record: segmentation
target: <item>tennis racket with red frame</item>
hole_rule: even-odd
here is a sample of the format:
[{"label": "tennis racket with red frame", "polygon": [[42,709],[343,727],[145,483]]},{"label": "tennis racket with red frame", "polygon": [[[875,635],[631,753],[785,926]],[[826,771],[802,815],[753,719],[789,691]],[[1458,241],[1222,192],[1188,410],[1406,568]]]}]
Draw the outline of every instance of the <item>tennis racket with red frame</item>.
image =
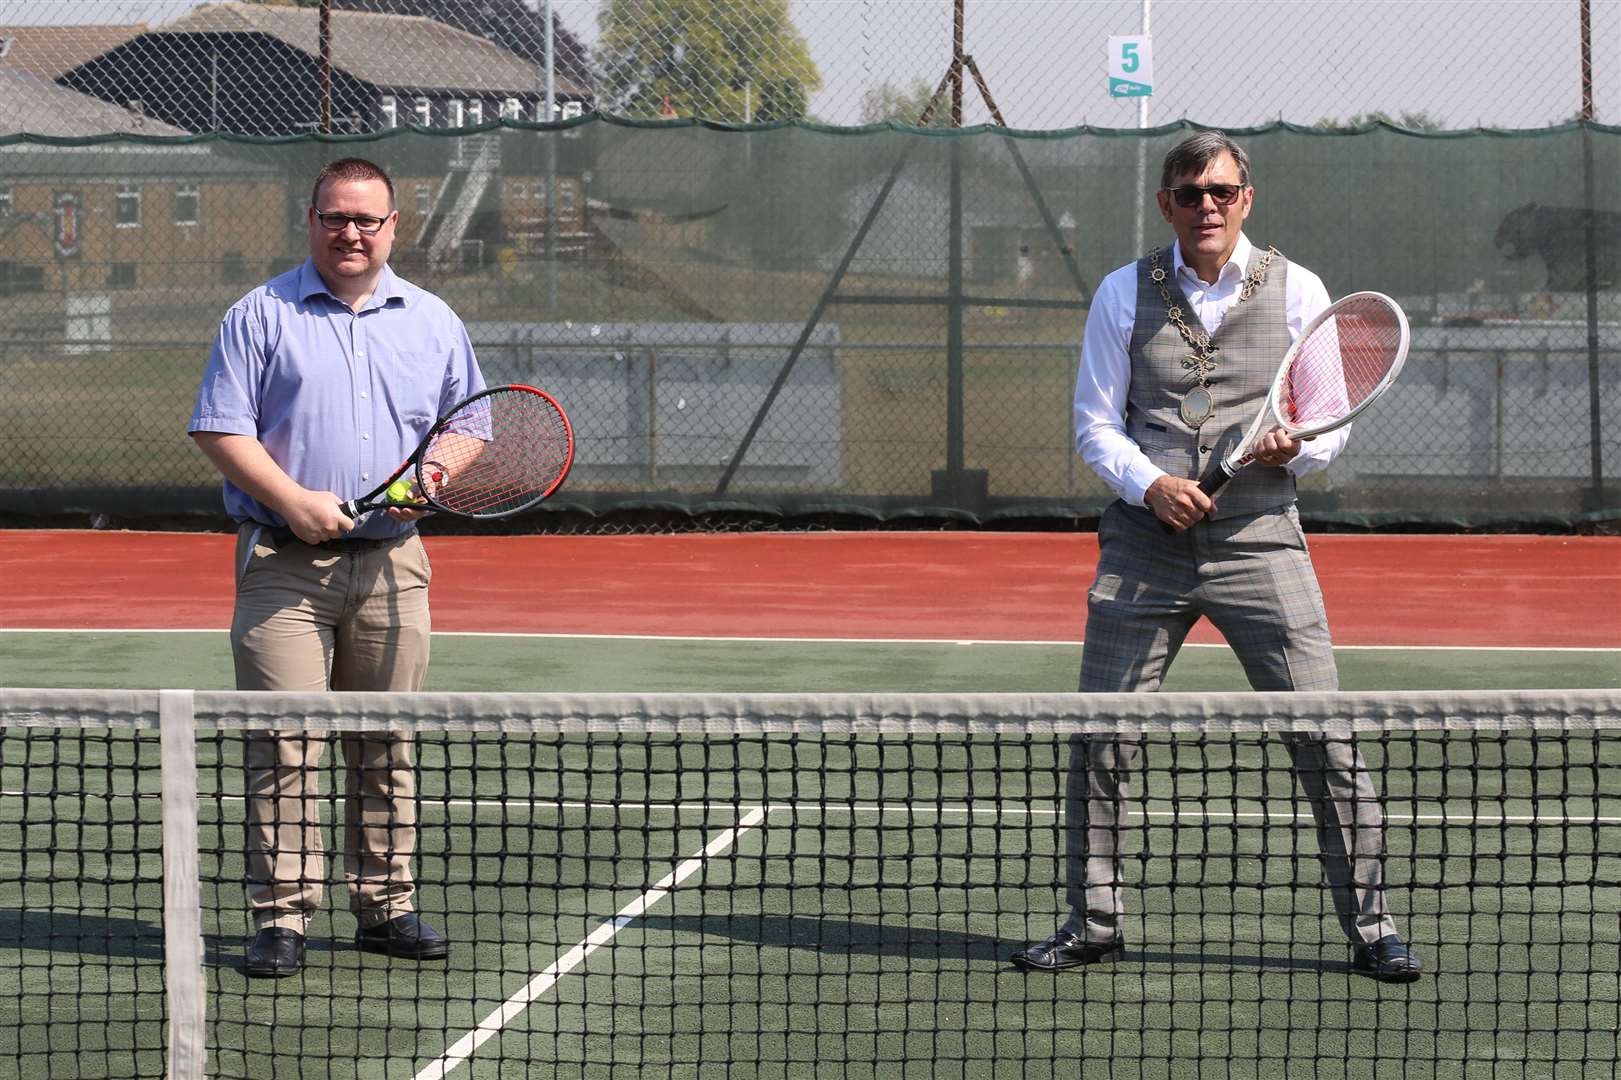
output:
[{"label": "tennis racket with red frame", "polygon": [[522,384],[491,387],[464,400],[438,419],[414,453],[385,482],[364,497],[342,503],[339,509],[350,518],[393,506],[435,510],[475,519],[505,518],[531,508],[556,491],[570,471],[574,450],[572,426],[560,405],[548,393]]},{"label": "tennis racket with red frame", "polygon": [[1367,291],[1350,294],[1335,302],[1308,323],[1287,352],[1265,402],[1247,433],[1227,456],[1212,466],[1198,484],[1211,497],[1255,459],[1255,446],[1273,427],[1281,427],[1290,438],[1301,442],[1342,427],[1367,408],[1391,386],[1403,366],[1411,339],[1406,315],[1392,297]]}]

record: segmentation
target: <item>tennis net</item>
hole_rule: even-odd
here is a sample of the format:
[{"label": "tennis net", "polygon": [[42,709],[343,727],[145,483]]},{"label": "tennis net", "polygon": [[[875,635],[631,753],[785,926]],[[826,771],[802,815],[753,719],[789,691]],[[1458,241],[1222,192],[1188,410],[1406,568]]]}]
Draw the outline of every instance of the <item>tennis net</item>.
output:
[{"label": "tennis net", "polygon": [[[22,1077],[1130,1077],[1615,1077],[1621,1056],[1621,691],[1244,695],[389,695],[0,689],[0,1037],[0,1074]],[[309,923],[306,967],[291,979],[247,979],[244,744],[265,732],[330,736],[313,808],[327,825],[326,902]],[[415,744],[415,908],[452,940],[447,961],[414,963],[356,949],[344,883],[342,738],[409,731]],[[1288,740],[1300,735],[1357,743],[1381,798],[1388,906],[1426,968],[1416,983],[1382,984],[1354,971],[1317,859],[1317,828],[1289,773]],[[1051,933],[1065,915],[1063,801],[1074,739],[1138,742],[1121,820],[1128,950],[1117,962],[1051,976],[1018,971],[1009,954]]]}]

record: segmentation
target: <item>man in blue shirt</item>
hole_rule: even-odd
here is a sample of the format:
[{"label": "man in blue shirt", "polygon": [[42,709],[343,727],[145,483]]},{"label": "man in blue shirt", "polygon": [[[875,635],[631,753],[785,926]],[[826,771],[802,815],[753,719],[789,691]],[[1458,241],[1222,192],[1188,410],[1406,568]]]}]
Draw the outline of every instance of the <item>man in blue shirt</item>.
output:
[{"label": "man in blue shirt", "polygon": [[[444,301],[394,275],[387,264],[398,218],[391,179],[372,162],[351,158],[328,163],[316,179],[308,212],[309,260],[251,292],[225,314],[207,365],[188,431],[223,476],[226,509],[239,526],[235,566],[237,592],[231,638],[239,690],[419,690],[429,659],[428,559],[414,526],[421,512],[398,507],[353,520],[341,513],[340,502],[367,493],[410,455],[439,415],[485,386],[464,327]],[[244,966],[250,976],[286,976],[302,970],[307,919],[320,905],[324,875],[315,772],[325,747],[324,734],[250,733],[246,744],[248,900],[255,932]],[[362,949],[415,960],[444,959],[449,942],[416,914],[410,860],[416,840],[416,795],[408,735],[345,735],[345,879]]]}]

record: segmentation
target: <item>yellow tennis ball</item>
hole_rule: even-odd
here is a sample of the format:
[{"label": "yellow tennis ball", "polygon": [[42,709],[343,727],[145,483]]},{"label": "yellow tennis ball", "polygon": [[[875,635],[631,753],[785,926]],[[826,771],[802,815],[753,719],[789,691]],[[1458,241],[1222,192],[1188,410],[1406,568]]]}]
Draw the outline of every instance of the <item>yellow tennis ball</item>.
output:
[{"label": "yellow tennis ball", "polygon": [[412,501],[412,484],[404,478],[391,483],[387,490],[387,495],[390,501],[400,503]]}]

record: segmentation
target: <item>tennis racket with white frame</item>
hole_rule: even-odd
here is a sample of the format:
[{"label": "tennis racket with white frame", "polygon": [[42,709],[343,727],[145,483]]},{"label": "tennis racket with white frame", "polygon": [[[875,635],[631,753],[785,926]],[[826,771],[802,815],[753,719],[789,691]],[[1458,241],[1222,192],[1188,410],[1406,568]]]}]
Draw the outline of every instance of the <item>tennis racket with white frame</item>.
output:
[{"label": "tennis racket with white frame", "polygon": [[1404,312],[1392,298],[1379,292],[1364,291],[1343,296],[1309,322],[1288,349],[1264,403],[1248,431],[1227,456],[1213,465],[1199,481],[1200,489],[1212,497],[1255,458],[1257,444],[1272,428],[1281,428],[1292,440],[1305,441],[1337,429],[1352,421],[1391,386],[1403,366],[1410,344],[1410,328]]}]

